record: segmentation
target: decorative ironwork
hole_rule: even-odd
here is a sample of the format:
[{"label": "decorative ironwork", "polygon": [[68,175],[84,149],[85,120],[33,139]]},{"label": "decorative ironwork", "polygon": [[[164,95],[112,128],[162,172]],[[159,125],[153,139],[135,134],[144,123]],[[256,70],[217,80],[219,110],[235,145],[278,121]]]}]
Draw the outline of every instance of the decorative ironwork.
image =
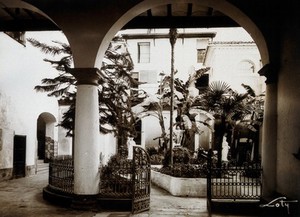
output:
[{"label": "decorative ironwork", "polygon": [[60,157],[55,157],[50,159],[49,166],[49,183],[48,187],[55,191],[69,194],[73,194],[74,190],[74,166],[72,156],[58,156]]},{"label": "decorative ironwork", "polygon": [[132,197],[132,213],[137,213],[145,211],[150,209],[150,201],[151,173],[150,158],[148,154],[143,148],[134,145],[133,150],[133,189],[134,189]]},{"label": "decorative ironwork", "polygon": [[209,202],[215,199],[228,199],[231,201],[241,200],[254,201],[258,201],[261,199],[262,191],[262,169],[259,163],[255,164],[239,166],[234,166],[229,164],[225,164],[220,168],[215,167],[217,166],[211,164],[211,154],[209,154],[208,166],[207,187],[208,198]]},{"label": "decorative ironwork", "polygon": [[121,199],[128,198],[128,199],[132,197],[132,192],[133,186],[132,182],[133,170],[132,162],[129,160],[119,155],[114,155],[110,160],[107,165],[101,168],[100,189],[100,197],[105,198],[112,198]]},{"label": "decorative ironwork", "polygon": [[[116,155],[111,158],[107,165],[101,168],[101,177],[99,185],[100,189],[99,195],[99,199],[113,199],[120,200],[124,199],[132,202],[132,213],[136,213],[149,210],[150,206],[150,181],[151,183],[150,175],[151,173],[150,158],[147,152],[141,147],[133,146],[133,160],[129,160],[119,155]],[[61,156],[59,157],[51,158],[49,164],[49,183],[48,188],[55,192],[68,195],[74,193],[74,166],[72,156]]]}]

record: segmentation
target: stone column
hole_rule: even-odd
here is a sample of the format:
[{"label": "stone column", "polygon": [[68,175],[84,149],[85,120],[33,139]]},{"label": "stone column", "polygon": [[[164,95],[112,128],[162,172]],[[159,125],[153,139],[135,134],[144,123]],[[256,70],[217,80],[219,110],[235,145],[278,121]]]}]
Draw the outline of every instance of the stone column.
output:
[{"label": "stone column", "polygon": [[77,195],[92,196],[99,193],[99,168],[100,160],[99,158],[100,154],[99,133],[99,116],[98,93],[98,89],[97,89],[99,77],[98,68],[75,68],[70,70],[70,73],[75,76],[77,83],[77,89],[75,117],[74,158],[74,193]]},{"label": "stone column", "polygon": [[260,70],[259,74],[264,76],[267,78],[266,83],[266,92],[264,118],[263,124],[262,147],[262,152],[263,182],[263,198],[267,198],[272,197],[276,190],[276,181],[277,173],[276,175],[277,167],[277,105],[278,101],[277,86],[277,70],[270,65],[266,65]]}]

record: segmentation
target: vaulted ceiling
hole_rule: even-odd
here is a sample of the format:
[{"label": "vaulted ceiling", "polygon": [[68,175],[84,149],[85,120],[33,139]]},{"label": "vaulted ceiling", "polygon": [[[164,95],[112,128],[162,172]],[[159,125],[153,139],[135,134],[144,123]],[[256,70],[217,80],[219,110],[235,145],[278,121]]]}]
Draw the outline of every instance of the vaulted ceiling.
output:
[{"label": "vaulted ceiling", "polygon": [[[213,8],[197,5],[190,3],[177,3],[175,4],[169,4],[149,9],[133,19],[124,26],[123,29],[148,28],[193,28],[200,27],[198,28],[221,27],[235,27],[239,25],[231,19],[220,12],[213,9]],[[53,22],[42,15],[31,10],[18,7],[8,7],[0,1],[0,31],[27,31],[50,30],[58,30],[59,28]]]}]

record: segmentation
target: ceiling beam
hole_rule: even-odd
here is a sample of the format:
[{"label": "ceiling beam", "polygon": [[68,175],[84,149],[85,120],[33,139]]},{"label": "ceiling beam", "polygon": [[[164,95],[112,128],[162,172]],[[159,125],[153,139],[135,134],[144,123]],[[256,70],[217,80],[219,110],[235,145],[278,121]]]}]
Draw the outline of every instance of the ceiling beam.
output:
[{"label": "ceiling beam", "polygon": [[210,7],[209,7],[207,12],[207,16],[212,16],[213,14],[214,9]]},{"label": "ceiling beam", "polygon": [[47,31],[60,30],[55,24],[48,20],[44,19],[45,20],[13,20],[9,21],[1,22],[0,27],[0,31],[12,31],[10,32],[19,31]]},{"label": "ceiling beam", "polygon": [[32,19],[36,20],[36,18],[32,12],[32,11],[25,9],[23,10],[27,13],[25,14],[29,14],[27,15]]},{"label": "ceiling beam", "polygon": [[14,19],[18,19],[16,15],[8,8],[4,7],[6,8],[3,8],[3,9],[10,17]]},{"label": "ceiling beam", "polygon": [[191,16],[192,14],[193,4],[191,3],[189,3],[187,9],[187,16]]},{"label": "ceiling beam", "polygon": [[170,17],[172,16],[172,6],[173,5],[169,4],[167,6],[167,16]]},{"label": "ceiling beam", "polygon": [[152,11],[153,10],[149,9],[147,11],[147,16],[153,17],[152,16]]},{"label": "ceiling beam", "polygon": [[169,17],[164,16],[162,17],[158,17],[156,16],[152,17],[138,16],[140,17],[136,17],[126,24],[122,29],[134,29],[153,28],[151,29],[158,28],[199,28],[222,27],[237,27],[241,26],[239,25],[234,21],[230,18],[225,16],[199,17],[194,16],[186,17],[173,17],[175,16]]}]

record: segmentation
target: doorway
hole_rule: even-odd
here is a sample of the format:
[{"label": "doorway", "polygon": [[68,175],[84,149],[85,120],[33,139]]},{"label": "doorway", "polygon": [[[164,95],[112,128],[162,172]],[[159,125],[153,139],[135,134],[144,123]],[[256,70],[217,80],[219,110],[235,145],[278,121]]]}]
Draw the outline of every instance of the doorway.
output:
[{"label": "doorway", "polygon": [[26,136],[16,135],[14,137],[14,142],[13,161],[13,176],[14,178],[18,178],[25,177],[26,173]]},{"label": "doorway", "polygon": [[38,149],[38,159],[41,160],[45,160],[45,141],[46,135],[45,137],[46,129],[46,124],[42,117],[41,116],[38,118],[37,125],[37,131]]},{"label": "doorway", "polygon": [[38,144],[37,150],[38,160],[42,160],[45,162],[43,163],[48,163],[51,157],[57,155],[57,144],[55,147],[54,136],[55,135],[54,131],[56,119],[52,114],[45,112],[40,114],[37,120],[37,132],[36,132]]}]

